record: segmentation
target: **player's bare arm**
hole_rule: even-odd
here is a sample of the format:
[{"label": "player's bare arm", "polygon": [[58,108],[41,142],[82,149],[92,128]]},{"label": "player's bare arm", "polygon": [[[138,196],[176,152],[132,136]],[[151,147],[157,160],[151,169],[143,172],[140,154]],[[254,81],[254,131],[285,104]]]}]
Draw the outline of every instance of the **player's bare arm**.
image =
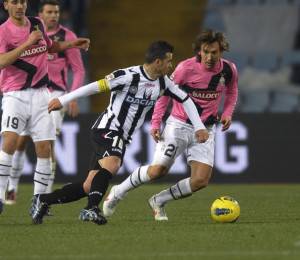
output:
[{"label": "player's bare arm", "polygon": [[75,117],[79,114],[79,109],[78,104],[76,100],[74,100],[70,102],[68,106],[68,115],[74,118]]},{"label": "player's bare arm", "polygon": [[67,41],[53,42],[53,43],[49,50],[50,53],[54,53],[63,51],[70,48],[77,48],[82,49],[86,51],[88,51],[90,44],[90,40],[87,38],[77,38],[77,39],[69,41]]},{"label": "player's bare arm", "polygon": [[161,134],[159,129],[151,129],[150,133],[156,143],[161,140]]},{"label": "player's bare arm", "polygon": [[209,133],[208,133],[207,129],[201,129],[195,132],[195,134],[196,138],[199,143],[203,143],[207,141],[209,137]]},{"label": "player's bare arm", "polygon": [[231,117],[225,117],[221,119],[221,122],[223,126],[222,127],[222,131],[225,131],[229,129],[232,121]]},{"label": "player's bare arm", "polygon": [[27,40],[21,45],[13,50],[6,53],[4,53],[0,54],[0,69],[2,69],[5,67],[10,65],[15,62],[28,47],[34,44],[43,38],[41,31],[32,31]]},{"label": "player's bare arm", "polygon": [[63,107],[61,103],[58,98],[54,98],[56,99],[53,99],[49,102],[48,107],[48,112],[50,113],[52,111],[59,110]]}]

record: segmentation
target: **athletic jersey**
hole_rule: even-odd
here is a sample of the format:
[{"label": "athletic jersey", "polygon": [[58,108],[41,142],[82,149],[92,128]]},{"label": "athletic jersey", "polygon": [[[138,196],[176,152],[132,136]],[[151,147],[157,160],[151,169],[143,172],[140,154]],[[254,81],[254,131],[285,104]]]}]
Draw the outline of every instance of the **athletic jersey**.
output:
[{"label": "athletic jersey", "polygon": [[[202,122],[206,125],[214,124],[217,120],[218,106],[220,105],[223,93],[225,94],[224,107],[222,116],[231,117],[237,101],[238,92],[237,83],[238,81],[237,70],[234,64],[222,58],[211,70],[206,69],[205,66],[194,57],[183,61],[177,66],[173,74],[173,81],[177,84],[192,98],[198,110]],[[154,110],[151,123],[153,129],[159,129],[162,119],[169,101],[169,97],[161,97],[157,103]],[[186,123],[190,123],[182,105],[175,100],[173,100],[173,107],[171,113],[172,116]]]},{"label": "athletic jersey", "polygon": [[[68,91],[67,79],[68,67],[72,70],[73,77],[72,84],[69,90],[72,91],[83,85],[82,84],[84,79],[84,73],[85,73],[80,51],[80,50],[76,48],[72,48],[58,53],[48,53],[49,68],[48,72],[49,76],[49,86],[51,90],[55,90]],[[75,34],[70,30],[60,25],[59,25],[56,31],[51,32],[47,32],[48,37],[53,41],[66,41],[73,40],[77,38]]]},{"label": "athletic jersey", "polygon": [[0,53],[6,53],[16,48],[25,42],[28,38],[31,32],[38,29],[43,32],[43,38],[37,43],[31,46],[21,54],[21,56],[12,64],[2,69],[1,72],[0,81],[1,91],[5,93],[11,91],[20,90],[28,88],[37,88],[48,85],[48,71],[47,50],[52,46],[52,42],[45,33],[43,24],[38,18],[30,17],[25,17],[26,21],[26,26],[16,26],[10,18],[0,26]]},{"label": "athletic jersey", "polygon": [[146,115],[154,106],[157,99],[163,95],[168,95],[173,97],[179,102],[183,102],[188,99],[188,95],[177,87],[174,84],[167,76],[161,77],[156,80],[151,80],[144,70],[142,66],[135,66],[116,71],[105,77],[111,91],[110,103],[108,107],[100,116],[96,121],[92,128],[115,130],[119,132],[126,142],[130,142],[133,133],[143,124]]}]

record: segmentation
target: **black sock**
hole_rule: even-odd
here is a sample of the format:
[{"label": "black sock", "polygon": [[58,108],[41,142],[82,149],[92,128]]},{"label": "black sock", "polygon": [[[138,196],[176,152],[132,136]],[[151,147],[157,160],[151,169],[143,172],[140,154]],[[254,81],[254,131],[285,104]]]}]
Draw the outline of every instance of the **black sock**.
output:
[{"label": "black sock", "polygon": [[67,203],[79,200],[87,195],[84,191],[83,187],[83,183],[79,183],[71,183],[64,186],[60,189],[58,189],[49,194],[44,194],[40,195],[40,199],[42,202],[46,202],[48,205],[55,204],[63,203]]},{"label": "black sock", "polygon": [[107,170],[103,168],[100,167],[100,169],[92,180],[90,192],[88,196],[88,204],[86,208],[89,209],[94,207],[98,207],[101,201],[107,190],[109,184],[109,180],[112,178],[112,174]]}]

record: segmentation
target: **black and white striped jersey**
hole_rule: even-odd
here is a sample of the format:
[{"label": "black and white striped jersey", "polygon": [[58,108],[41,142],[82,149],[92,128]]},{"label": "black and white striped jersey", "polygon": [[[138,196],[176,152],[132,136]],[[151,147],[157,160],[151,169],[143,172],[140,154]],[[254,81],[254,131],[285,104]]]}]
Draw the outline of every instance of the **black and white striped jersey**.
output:
[{"label": "black and white striped jersey", "polygon": [[160,96],[165,95],[171,96],[180,102],[184,102],[188,98],[187,94],[176,86],[174,84],[167,76],[161,77],[156,80],[151,80],[147,75],[142,66],[135,66],[118,70],[105,77],[111,91],[110,103],[106,110],[100,115],[92,127],[92,129],[105,129],[119,131],[126,142],[130,142],[133,134],[143,123],[147,114],[155,104],[156,101]]}]

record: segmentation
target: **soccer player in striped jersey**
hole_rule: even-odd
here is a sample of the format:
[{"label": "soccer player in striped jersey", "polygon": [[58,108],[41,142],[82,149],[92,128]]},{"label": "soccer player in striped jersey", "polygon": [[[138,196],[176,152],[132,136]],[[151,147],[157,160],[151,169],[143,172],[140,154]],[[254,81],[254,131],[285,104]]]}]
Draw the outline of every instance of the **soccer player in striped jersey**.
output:
[{"label": "soccer player in striped jersey", "polygon": [[173,75],[175,83],[179,84],[181,88],[185,90],[193,100],[197,107],[201,119],[207,127],[209,134],[208,140],[204,143],[198,143],[193,134],[194,130],[182,106],[182,104],[173,99],[173,108],[161,137],[160,126],[169,101],[169,97],[163,97],[156,103],[152,119],[152,128],[151,133],[157,143],[153,161],[151,165],[143,166],[138,168],[124,181],[119,185],[113,186],[109,194],[103,204],[103,214],[107,217],[113,214],[119,201],[124,198],[127,192],[138,187],[142,184],[161,177],[165,175],[171,167],[178,156],[184,152],[186,152],[188,164],[191,166],[191,177],[185,178],[169,188],[151,197],[148,202],[154,213],[155,220],[160,221],[166,221],[168,218],[164,209],[164,205],[170,201],[188,197],[193,193],[207,186],[211,177],[214,158],[214,147],[215,125],[217,118],[218,108],[222,99],[222,93],[225,97],[224,108],[221,118],[221,122],[223,125],[223,131],[230,127],[232,115],[236,104],[238,91],[237,86],[237,71],[235,65],[231,62],[221,58],[223,51],[228,50],[228,44],[223,34],[219,32],[215,32],[211,30],[206,30],[201,33],[197,39],[195,46],[196,57],[190,58],[185,60],[178,65]]},{"label": "soccer player in striped jersey", "polygon": [[88,201],[87,205],[80,213],[79,218],[84,221],[91,221],[97,224],[104,224],[108,221],[102,215],[98,206],[106,192],[111,178],[116,175],[122,163],[127,145],[131,142],[132,136],[137,129],[143,124],[146,115],[154,106],[156,101],[159,97],[164,95],[172,97],[182,104],[188,116],[194,127],[194,131],[197,141],[204,142],[208,139],[208,132],[201,120],[194,104],[187,94],[175,85],[166,75],[172,66],[173,47],[168,43],[164,41],[158,41],[151,44],[147,50],[144,65],[131,67],[115,71],[103,79],[84,86],[70,93],[53,100],[49,103],[49,112],[60,109],[70,101],[79,97],[86,96],[102,92],[111,91],[110,103],[106,110],[101,114],[92,127],[92,140],[94,152],[87,177],[85,181],[81,183],[65,185],[62,189],[56,190],[50,194],[43,194],[39,196],[35,204],[35,209],[32,216],[33,223],[41,224],[50,204],[64,203],[75,201],[88,195]]}]

